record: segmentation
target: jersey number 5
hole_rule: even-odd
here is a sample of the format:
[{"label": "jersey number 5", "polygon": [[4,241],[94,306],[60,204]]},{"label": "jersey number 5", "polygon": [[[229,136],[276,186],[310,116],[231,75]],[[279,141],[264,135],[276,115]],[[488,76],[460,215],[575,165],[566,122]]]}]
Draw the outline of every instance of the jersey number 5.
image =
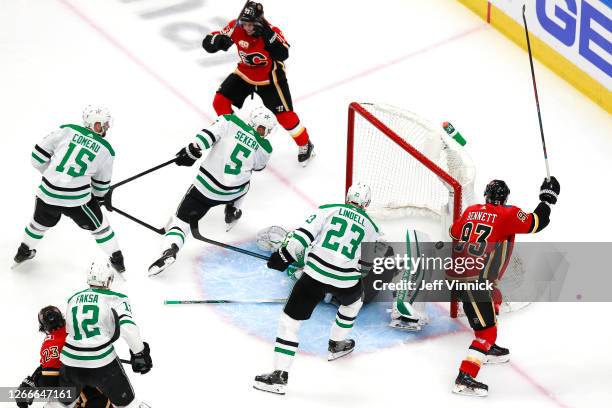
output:
[{"label": "jersey number 5", "polygon": [[91,326],[95,326],[98,322],[99,316],[99,307],[96,305],[83,305],[80,314],[79,311],[79,306],[75,306],[71,309],[73,322],[74,336],[74,340],[82,340],[83,336],[81,328],[87,339],[100,334],[100,330],[97,326],[91,329]]},{"label": "jersey number 5", "polygon": [[[82,147],[77,154],[74,160],[75,164],[78,165],[78,171],[73,165],[68,168],[67,174],[73,177],[79,177],[84,175],[87,170],[88,166],[84,159],[91,163],[95,159],[96,155],[92,152]],[[60,164],[56,167],[56,171],[61,173],[65,172],[65,167],[68,161],[72,155],[76,147],[75,143],[70,143],[67,151]]]},{"label": "jersey number 5", "polygon": [[[332,242],[333,238],[336,237],[340,239],[344,236],[349,224],[344,218],[334,217],[331,220],[331,224],[340,226],[338,230],[330,229],[327,233],[322,246],[333,251],[338,251],[340,246],[339,242]],[[350,231],[357,234],[349,243],[351,247],[343,246],[340,252],[349,259],[354,259],[358,245],[359,246],[365,235],[364,231],[359,225],[352,223]]]},{"label": "jersey number 5", "polygon": [[[238,175],[241,171],[243,162],[242,161],[250,156],[251,152],[248,148],[238,143],[230,155],[230,159],[234,165],[233,167],[229,164],[225,166],[224,170],[226,174]],[[239,155],[242,155],[242,159],[239,158]]]}]

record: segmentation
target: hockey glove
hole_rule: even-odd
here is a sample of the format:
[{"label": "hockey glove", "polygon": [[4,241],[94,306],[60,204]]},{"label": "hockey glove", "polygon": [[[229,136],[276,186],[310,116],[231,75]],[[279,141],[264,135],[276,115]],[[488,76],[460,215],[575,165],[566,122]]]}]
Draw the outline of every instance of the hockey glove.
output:
[{"label": "hockey glove", "polygon": [[545,178],[541,186],[540,191],[539,198],[540,200],[552,205],[556,204],[560,190],[560,184],[554,176],[551,176],[549,181]]},{"label": "hockey glove", "polygon": [[186,147],[182,149],[176,154],[177,158],[176,163],[179,166],[192,166],[202,155],[201,149],[195,144],[191,143]]},{"label": "hockey glove", "polygon": [[213,42],[214,47],[218,50],[226,51],[232,46],[233,42],[231,38],[229,36],[221,34],[219,34],[214,37]]},{"label": "hockey glove", "polygon": [[[35,388],[36,386],[35,380],[31,376],[27,376],[19,386],[19,392],[27,394],[28,388]],[[33,403],[33,397],[28,399],[21,398],[17,398],[15,401],[19,408],[26,408]]]},{"label": "hockey glove", "polygon": [[271,255],[267,263],[268,268],[273,269],[280,271],[285,271],[289,265],[295,262],[295,261],[289,252],[286,247],[282,247]]},{"label": "hockey glove", "polygon": [[130,349],[130,354],[131,356],[130,361],[133,371],[137,373],[145,374],[149,372],[153,366],[152,360],[150,356],[150,349],[148,343],[144,341],[144,348],[141,352],[134,354]]}]

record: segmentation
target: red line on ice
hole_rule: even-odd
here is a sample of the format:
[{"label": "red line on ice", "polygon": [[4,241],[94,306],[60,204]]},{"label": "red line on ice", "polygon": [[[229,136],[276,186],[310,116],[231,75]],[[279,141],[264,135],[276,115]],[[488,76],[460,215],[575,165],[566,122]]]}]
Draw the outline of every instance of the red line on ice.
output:
[{"label": "red line on ice", "polygon": [[418,56],[463,38],[481,30],[487,26],[484,24],[479,24],[479,25],[431,44],[409,53],[395,58],[386,62],[372,67],[346,78],[337,81],[300,96],[296,98],[296,101],[301,101],[312,97],[319,94],[341,86],[370,75],[414,57]]},{"label": "red line on ice", "polygon": [[[192,109],[196,113],[212,123],[212,117],[206,113],[186,96],[169,82],[159,75],[140,59],[115,39],[79,9],[67,0],[57,0],[82,20],[101,36],[105,39],[121,52],[129,59],[147,73],[165,88]],[[306,202],[313,208],[319,207],[314,200],[292,183],[279,171],[268,165],[267,168],[278,180]]]}]

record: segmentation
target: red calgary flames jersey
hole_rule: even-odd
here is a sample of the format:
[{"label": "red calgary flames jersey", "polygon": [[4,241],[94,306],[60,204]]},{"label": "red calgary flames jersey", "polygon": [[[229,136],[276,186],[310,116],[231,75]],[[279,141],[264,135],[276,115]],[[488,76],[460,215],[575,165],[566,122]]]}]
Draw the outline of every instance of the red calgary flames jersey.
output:
[{"label": "red calgary flames jersey", "polygon": [[43,375],[59,375],[60,361],[60,353],[65,343],[66,335],[66,328],[62,327],[52,332],[46,336],[42,345],[40,353],[40,364],[42,368]]},{"label": "red calgary flames jersey", "polygon": [[[479,278],[494,280],[501,278],[510,259],[514,242],[515,234],[530,233],[536,231],[538,227],[538,216],[533,213],[526,213],[517,207],[488,204],[477,204],[467,208],[459,219],[454,222],[450,230],[451,237],[458,242],[453,247],[454,269],[447,272],[448,277],[463,279],[470,279]],[[459,266],[458,260],[465,265]]]},{"label": "red calgary flames jersey", "polygon": [[[232,20],[220,31],[216,31],[211,34],[220,34],[229,35],[236,46],[240,60],[237,67],[236,74],[246,81],[254,85],[266,85],[270,84],[269,75],[274,66],[274,62],[270,57],[269,52],[265,49],[263,36],[256,37],[248,35],[240,24],[236,24],[236,20]],[[288,48],[289,46],[280,29],[274,26],[270,26],[277,36],[276,40]]]}]

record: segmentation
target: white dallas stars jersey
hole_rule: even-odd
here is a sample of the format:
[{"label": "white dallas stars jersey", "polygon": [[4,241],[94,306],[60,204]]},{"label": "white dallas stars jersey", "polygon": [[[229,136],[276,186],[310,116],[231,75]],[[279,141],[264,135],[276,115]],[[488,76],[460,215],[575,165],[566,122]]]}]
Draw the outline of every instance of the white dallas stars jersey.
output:
[{"label": "white dallas stars jersey", "polygon": [[126,295],[108,290],[91,288],[78,292],[69,298],[66,313],[66,329],[67,333],[66,342],[61,352],[60,361],[65,365],[75,367],[95,368],[104,366],[110,363],[117,357],[113,344],[119,337],[123,337],[133,352],[138,353],[144,349],[144,344],[141,340],[139,330],[132,318],[130,301]]},{"label": "white dallas stars jersey", "polygon": [[86,204],[91,198],[92,189],[95,196],[104,196],[109,188],[115,152],[108,141],[85,127],[69,124],[60,126],[60,129],[51,133],[35,146],[32,152],[32,163],[43,175],[41,183],[37,191],[37,196],[48,204],[66,207],[74,207]]},{"label": "white dallas stars jersey", "polygon": [[321,206],[316,213],[307,218],[303,226],[295,230],[291,233],[287,243],[287,249],[294,259],[299,259],[304,252],[304,273],[321,282],[341,288],[351,287],[355,285],[361,277],[360,259],[362,242],[376,242],[381,235],[378,228],[364,210],[349,204],[331,204]]},{"label": "white dallas stars jersey", "polygon": [[221,116],[209,127],[197,134],[196,142],[202,150],[211,149],[201,166],[194,185],[204,196],[217,201],[230,202],[235,200],[248,192],[252,170],[258,171],[263,169],[269,160],[272,149],[270,143],[234,114]]}]

